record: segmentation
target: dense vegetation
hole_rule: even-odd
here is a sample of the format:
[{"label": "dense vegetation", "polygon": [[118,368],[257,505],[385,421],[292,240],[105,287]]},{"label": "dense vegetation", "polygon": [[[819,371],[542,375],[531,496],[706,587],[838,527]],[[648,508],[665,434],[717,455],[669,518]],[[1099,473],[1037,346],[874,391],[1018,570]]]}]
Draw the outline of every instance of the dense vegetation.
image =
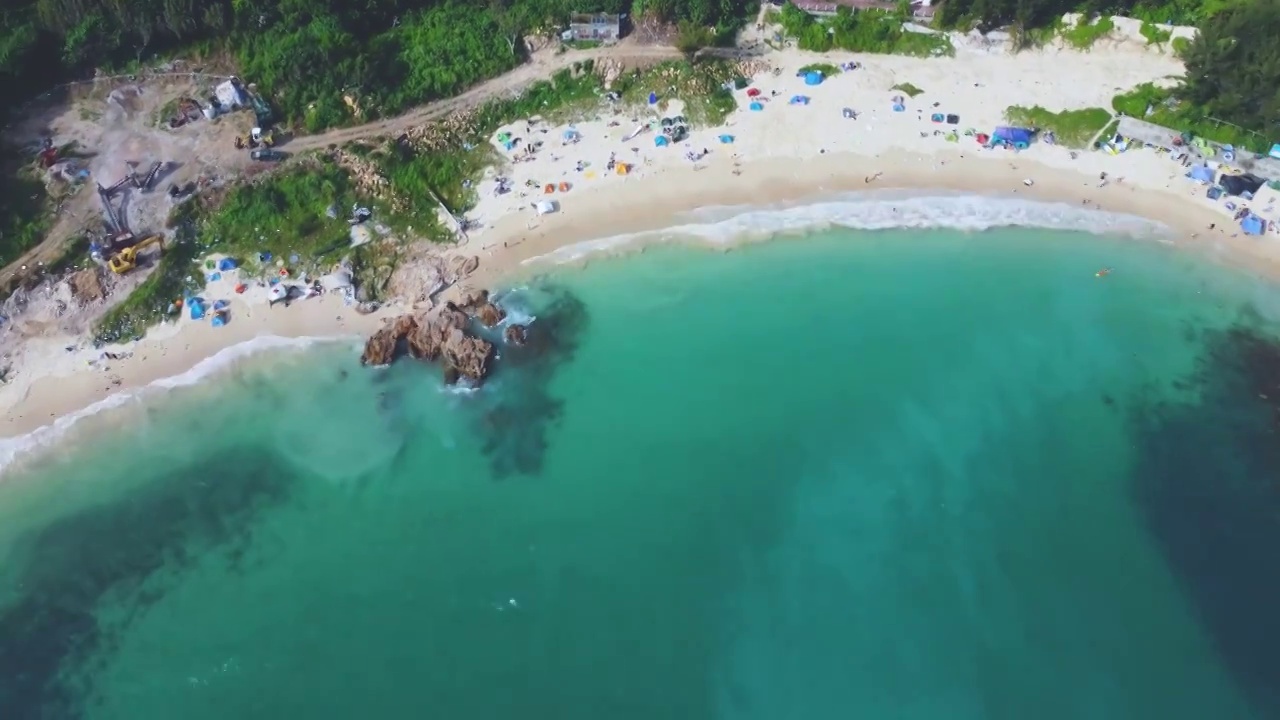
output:
[{"label": "dense vegetation", "polygon": [[856,52],[889,53],[927,57],[954,54],[954,49],[946,35],[910,32],[903,29],[903,22],[910,19],[910,7],[903,6],[894,11],[871,9],[855,12],[846,6],[840,6],[835,16],[829,19],[818,19],[790,3],[786,3],[777,16],[787,35],[793,38],[801,49],[820,52],[836,49]]},{"label": "dense vegetation", "polygon": [[511,68],[521,60],[520,33],[538,27],[560,27],[572,12],[627,12],[726,32],[744,22],[758,6],[758,0],[560,0],[490,0],[478,3],[453,0],[129,0],[7,0],[0,14],[0,90],[10,99],[45,91],[56,80],[85,74],[97,66],[126,64],[168,51],[229,60],[247,80],[257,83],[287,121],[310,130],[393,114],[418,103],[458,93],[462,88]]},{"label": "dense vegetation", "polygon": [[1198,25],[1229,5],[1234,0],[949,0],[941,5],[939,20],[947,27],[976,26],[983,30],[1014,25],[1025,30],[1054,26],[1065,13],[1082,13],[1089,16],[1100,15],[1120,15],[1155,24]]}]

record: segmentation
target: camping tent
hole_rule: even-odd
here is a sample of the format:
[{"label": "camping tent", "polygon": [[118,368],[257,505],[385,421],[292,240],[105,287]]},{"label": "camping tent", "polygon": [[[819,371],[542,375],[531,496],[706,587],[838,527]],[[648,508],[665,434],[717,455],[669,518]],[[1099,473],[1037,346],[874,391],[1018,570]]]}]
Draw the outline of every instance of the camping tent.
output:
[{"label": "camping tent", "polygon": [[823,81],[823,73],[816,71],[811,71],[805,74],[805,84],[811,86],[820,85]]},{"label": "camping tent", "polygon": [[1028,147],[1034,137],[1034,133],[1030,129],[1002,126],[994,129],[991,140],[994,145],[1011,145],[1016,148],[1021,149]]},{"label": "camping tent", "polygon": [[201,320],[205,315],[205,307],[204,302],[201,298],[195,297],[197,298],[192,298],[187,302],[190,312],[190,316],[192,320]]},{"label": "camping tent", "polygon": [[1256,193],[1263,184],[1265,184],[1265,179],[1252,174],[1244,174],[1240,175],[1223,175],[1219,183],[1224,189],[1228,195],[1239,196]]},{"label": "camping tent", "polygon": [[1188,177],[1197,182],[1205,184],[1212,183],[1214,179],[1215,174],[1214,170],[1205,165],[1193,166],[1187,174]]},{"label": "camping tent", "polygon": [[752,111],[762,111],[764,108],[763,104],[759,102],[751,102],[748,108]]},{"label": "camping tent", "polygon": [[807,96],[797,95],[790,98],[789,103],[791,105],[806,105],[809,103],[809,99]]},{"label": "camping tent", "polygon": [[1259,216],[1249,213],[1241,220],[1241,227],[1244,233],[1248,235],[1262,235],[1265,230],[1265,222]]},{"label": "camping tent", "polygon": [[1273,144],[1273,145],[1269,153],[1270,158],[1280,159],[1280,144]]},{"label": "camping tent", "polygon": [[660,135],[654,137],[654,143],[656,147],[666,147],[669,143],[667,137]]},{"label": "camping tent", "polygon": [[536,203],[535,208],[538,215],[544,215],[553,213],[558,210],[558,204],[553,201],[544,200]]}]

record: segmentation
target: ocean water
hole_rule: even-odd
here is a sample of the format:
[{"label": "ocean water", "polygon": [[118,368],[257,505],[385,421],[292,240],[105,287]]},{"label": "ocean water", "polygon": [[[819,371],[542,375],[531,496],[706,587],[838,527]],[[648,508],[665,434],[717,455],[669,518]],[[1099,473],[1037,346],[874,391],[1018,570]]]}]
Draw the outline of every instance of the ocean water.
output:
[{"label": "ocean water", "polygon": [[1147,241],[1035,228],[856,230],[835,227],[725,252],[674,246],[551,273],[512,290],[503,301],[533,321],[534,343],[503,350],[499,372],[480,392],[443,389],[438,368],[406,362],[383,370],[361,368],[350,342],[284,349],[231,367],[196,386],[165,390],[87,420],[54,452],[9,468],[0,493],[0,718],[584,718],[1009,720],[1280,718],[1278,457],[1274,414],[1259,383],[1280,384],[1271,332],[1280,297],[1274,287]]}]

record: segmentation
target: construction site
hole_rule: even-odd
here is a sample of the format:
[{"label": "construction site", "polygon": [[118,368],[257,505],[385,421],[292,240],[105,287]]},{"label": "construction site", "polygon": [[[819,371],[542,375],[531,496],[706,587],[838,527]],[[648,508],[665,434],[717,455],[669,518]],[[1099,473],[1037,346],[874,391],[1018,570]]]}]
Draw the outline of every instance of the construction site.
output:
[{"label": "construction site", "polygon": [[[49,193],[57,201],[51,227],[43,242],[0,271],[0,318],[23,316],[23,324],[0,322],[0,337],[7,343],[47,331],[80,332],[88,328],[110,297],[127,295],[147,273],[133,271],[153,265],[168,243],[166,222],[175,206],[202,192],[254,173],[266,161],[283,159],[285,153],[272,149],[277,142],[268,105],[252,90],[233,77],[190,74],[82,83],[23,109],[21,121],[6,129],[5,140],[26,156],[35,156]],[[63,274],[73,269],[67,283],[55,282],[51,274]],[[32,318],[27,306],[45,308],[42,318]],[[38,298],[50,299],[50,303],[31,303]]]}]

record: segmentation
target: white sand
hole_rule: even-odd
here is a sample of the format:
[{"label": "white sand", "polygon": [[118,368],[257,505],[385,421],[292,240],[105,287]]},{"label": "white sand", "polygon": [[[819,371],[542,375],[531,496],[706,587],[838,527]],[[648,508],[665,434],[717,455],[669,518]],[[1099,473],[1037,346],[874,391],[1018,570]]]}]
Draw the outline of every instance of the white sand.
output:
[{"label": "white sand", "polygon": [[[564,146],[563,127],[536,127],[532,134],[521,121],[509,127],[519,137],[544,140],[536,159],[495,169],[479,188],[481,200],[468,217],[484,226],[453,252],[480,256],[481,268],[468,282],[475,287],[497,284],[532,267],[521,264],[572,243],[670,225],[674,213],[704,206],[796,201],[835,191],[898,188],[946,189],[1048,200],[1148,217],[1175,228],[1175,241],[1225,261],[1280,274],[1276,237],[1244,238],[1222,205],[1204,199],[1204,189],[1183,178],[1184,169],[1156,152],[1135,149],[1118,156],[1083,151],[1074,160],[1066,149],[1038,144],[1023,152],[981,149],[970,137],[951,144],[932,132],[953,127],[930,122],[932,112],[960,115],[959,130],[991,131],[1009,105],[1040,106],[1053,110],[1109,106],[1112,95],[1146,81],[1163,81],[1182,72],[1178,61],[1135,42],[1109,42],[1087,53],[1051,49],[1010,56],[1001,50],[957,41],[957,58],[927,60],[894,56],[776,52],[766,57],[780,72],[756,78],[752,86],[771,98],[762,112],[747,111],[746,91],[738,91],[740,106],[724,127],[694,131],[687,141],[664,148],[655,148],[651,131],[625,143],[621,138],[650,115],[624,112],[574,126],[582,140]],[[105,350],[133,353],[126,361],[106,362],[81,339],[49,335],[27,341],[14,359],[11,382],[0,387],[0,438],[20,435],[118,392],[186,371],[221,349],[262,336],[286,337],[367,334],[396,309],[363,317],[332,295],[301,301],[290,308],[265,308],[265,289],[238,296],[229,291],[233,277],[204,296],[232,300],[232,322],[221,329],[187,319],[155,330],[143,341]],[[854,59],[864,67],[829,78],[819,86],[806,86],[795,70],[811,62],[838,63]],[[908,82],[924,90],[899,114],[890,110],[891,86]],[[611,152],[637,168],[626,177],[604,171]],[[555,199],[560,212],[537,218],[531,205],[542,199]],[[515,191],[496,197],[492,176],[508,176]],[[1250,204],[1274,219],[1274,194]],[[571,182],[571,191],[544,195],[542,184]],[[710,150],[698,164],[686,160],[686,152]],[[809,96],[808,106],[788,106],[792,95]],[[844,106],[861,113],[856,121],[841,116]],[[735,136],[732,145],[718,142],[721,133]],[[662,115],[678,115],[680,107],[666,107]],[[1111,179],[1099,188],[1102,171]]]}]

